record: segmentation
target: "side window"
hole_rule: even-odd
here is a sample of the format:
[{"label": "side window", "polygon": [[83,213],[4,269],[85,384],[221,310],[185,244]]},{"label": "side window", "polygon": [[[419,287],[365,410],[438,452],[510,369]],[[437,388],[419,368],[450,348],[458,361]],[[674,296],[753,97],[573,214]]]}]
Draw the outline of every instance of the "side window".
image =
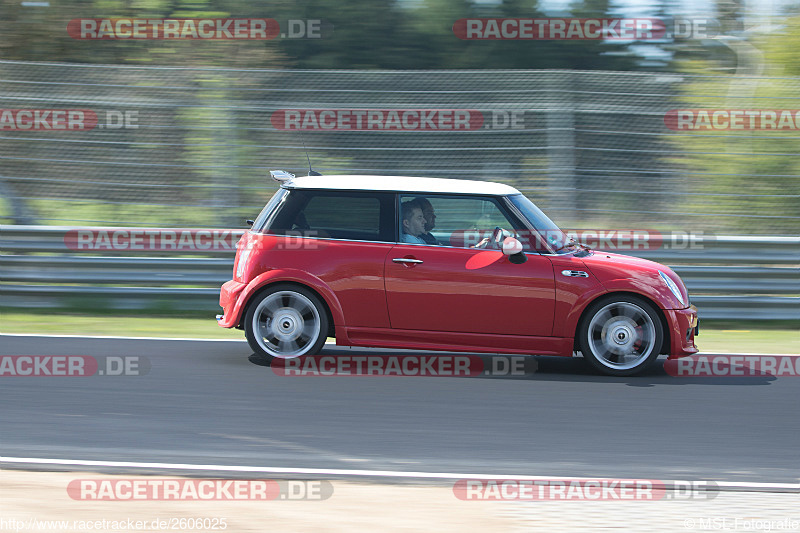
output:
[{"label": "side window", "polygon": [[[507,217],[495,198],[470,197],[466,196],[444,196],[419,194],[420,195],[400,195],[401,209],[399,222],[401,242],[460,247],[468,247],[478,244],[483,238],[491,236],[495,227],[500,227],[513,233],[516,227]],[[417,214],[421,212],[423,220],[421,229]]]},{"label": "side window", "polygon": [[391,213],[393,205],[389,196],[377,194],[329,191],[294,190],[290,192],[269,228],[269,233],[299,235],[311,237],[371,241],[392,241],[393,220],[386,224],[386,212]]}]

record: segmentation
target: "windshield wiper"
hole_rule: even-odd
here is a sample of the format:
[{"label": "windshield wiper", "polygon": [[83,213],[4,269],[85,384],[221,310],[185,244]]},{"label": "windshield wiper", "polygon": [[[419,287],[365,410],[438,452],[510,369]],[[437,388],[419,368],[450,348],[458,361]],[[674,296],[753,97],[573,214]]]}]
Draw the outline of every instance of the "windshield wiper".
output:
[{"label": "windshield wiper", "polygon": [[576,243],[576,245],[583,249],[580,251],[575,253],[576,258],[577,257],[585,257],[591,254],[593,251],[590,247],[582,243]]},{"label": "windshield wiper", "polygon": [[574,239],[570,239],[570,242],[569,242],[554,250],[554,252],[558,252],[564,249],[569,248],[580,248],[582,249],[576,252],[575,253],[577,257],[584,257],[588,255],[592,252],[591,248],[584,244],[574,241]]}]

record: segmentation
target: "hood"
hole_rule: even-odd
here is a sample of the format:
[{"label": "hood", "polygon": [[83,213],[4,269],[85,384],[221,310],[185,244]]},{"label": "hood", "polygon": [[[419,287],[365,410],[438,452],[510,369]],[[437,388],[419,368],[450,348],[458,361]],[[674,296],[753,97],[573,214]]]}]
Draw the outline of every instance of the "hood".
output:
[{"label": "hood", "polygon": [[[604,287],[609,291],[628,290],[648,296],[664,309],[682,309],[689,306],[689,297],[687,289],[681,279],[671,268],[653,261],[620,254],[594,251],[596,252],[581,258],[585,265]],[[683,297],[684,303],[680,302],[661,278],[659,272],[663,272],[667,276],[676,284]]]}]

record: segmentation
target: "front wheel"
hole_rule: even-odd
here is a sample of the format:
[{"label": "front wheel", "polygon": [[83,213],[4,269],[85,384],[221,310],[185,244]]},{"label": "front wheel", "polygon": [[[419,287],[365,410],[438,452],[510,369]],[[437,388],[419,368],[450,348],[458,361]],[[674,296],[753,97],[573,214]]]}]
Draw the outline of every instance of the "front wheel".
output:
[{"label": "front wheel", "polygon": [[258,354],[285,359],[318,353],[326,341],[328,329],[328,319],[322,304],[316,295],[304,288],[290,285],[276,285],[258,295],[250,304],[245,317],[244,326],[247,340],[251,348]]},{"label": "front wheel", "polygon": [[657,359],[663,343],[664,333],[661,321],[652,305],[640,298],[620,295],[597,302],[588,309],[579,327],[578,336],[579,347],[586,361],[595,369],[605,374],[617,376],[628,376],[643,372]]}]

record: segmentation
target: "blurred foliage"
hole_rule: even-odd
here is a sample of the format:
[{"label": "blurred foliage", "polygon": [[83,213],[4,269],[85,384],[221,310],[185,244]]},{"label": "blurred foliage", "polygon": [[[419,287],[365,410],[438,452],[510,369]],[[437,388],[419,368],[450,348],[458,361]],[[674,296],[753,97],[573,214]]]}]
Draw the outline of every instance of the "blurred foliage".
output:
[{"label": "blurred foliage", "polygon": [[[438,134],[398,137],[317,132],[305,137],[315,168],[370,173],[416,173],[467,177],[490,176],[530,191],[546,205],[553,193],[552,154],[545,149],[562,141],[548,134],[563,128],[574,130],[575,201],[555,213],[556,218],[580,211],[576,224],[635,214],[670,225],[663,203],[675,201],[670,211],[720,214],[718,227],[753,234],[798,227],[798,132],[733,131],[661,133],[661,109],[672,99],[679,108],[797,108],[798,80],[778,78],[800,76],[800,17],[785,19],[781,30],[750,41],[763,52],[763,62],[747,71],[737,50],[742,38],[636,43],[589,41],[467,41],[456,38],[451,27],[460,18],[546,16],[537,0],[474,1],[470,0],[283,0],[255,3],[242,0],[50,0],[49,7],[23,6],[19,0],[0,0],[0,58],[8,60],[137,66],[180,66],[155,73],[147,69],[53,68],[51,75],[38,66],[0,67],[6,105],[22,107],[36,101],[67,107],[67,102],[101,102],[108,107],[129,105],[141,110],[142,129],[114,133],[95,131],[65,142],[19,136],[3,139],[4,166],[0,194],[17,202],[0,202],[0,218],[32,221],[26,210],[50,223],[126,219],[178,225],[240,225],[274,188],[265,182],[264,164],[304,172],[305,160],[300,136],[270,128],[268,112],[285,107],[348,107],[365,102],[374,107],[420,106],[537,109],[536,126],[510,140],[501,132],[486,132],[454,141]],[[288,20],[322,19],[328,29],[323,38],[256,41],[73,40],[66,32],[68,21],[79,18],[218,18],[275,18],[284,29]],[[467,85],[451,73],[432,81],[424,71],[445,69],[560,69],[516,82],[510,73],[480,72]],[[624,17],[610,0],[575,0],[558,16]],[[569,69],[598,71],[669,70],[695,75],[673,85],[665,76],[613,78],[597,71],[581,77]],[[723,30],[736,33],[743,28],[742,5],[738,0],[715,0]],[[542,113],[560,107],[580,110],[573,125],[552,127]],[[679,3],[663,0],[649,6],[659,18],[676,15]],[[342,73],[346,81],[327,78],[322,70],[364,69]],[[423,71],[390,75],[373,73],[379,69]],[[507,152],[486,152],[516,145],[534,148]],[[430,147],[461,150],[444,157]],[[657,48],[665,52],[660,61],[646,56]],[[750,216],[784,216],[779,222]],[[251,69],[218,71],[202,67]],[[675,154],[664,160],[665,149]]]},{"label": "blurred foliage", "polygon": [[[800,150],[800,132],[794,130],[699,130],[670,133],[668,139],[681,155],[669,158],[670,164],[679,164],[688,172],[698,176],[696,191],[717,194],[713,202],[707,197],[689,201],[687,208],[701,209],[709,214],[730,212],[735,209],[736,195],[748,195],[748,211],[739,219],[731,220],[744,233],[768,233],[773,223],[769,217],[781,217],[781,232],[800,233],[800,159],[796,156]],[[704,76],[698,74],[722,70],[732,71],[728,59],[713,61],[692,60],[677,63],[681,70],[695,75],[686,79],[678,98],[681,108],[771,110],[798,110],[797,99],[800,92],[800,79],[788,77],[800,75],[800,16],[785,20],[783,27],[752,39],[751,43],[731,43],[733,57],[738,60],[736,72],[728,75]]]},{"label": "blurred foliage", "polygon": [[782,20],[782,28],[756,44],[764,51],[768,69],[768,74],[774,76],[800,76],[800,15]]},{"label": "blurred foliage", "polygon": [[[544,16],[536,0],[503,0],[497,3],[475,3],[468,0],[423,0],[409,1],[387,0],[278,0],[260,3],[237,0],[52,0],[49,7],[22,6],[19,0],[0,0],[0,56],[4,59],[96,63],[280,68],[419,69],[461,68],[478,69],[531,69],[550,68],[592,70],[627,70],[637,68],[638,56],[628,50],[630,42],[625,44],[597,41],[468,41],[457,39],[452,30],[453,23],[460,18],[491,17],[527,17]],[[66,33],[67,22],[78,18],[212,18],[271,18],[277,20],[284,31],[288,20],[321,20],[334,31],[323,33],[323,38],[219,41],[204,41],[200,47],[193,41],[157,40],[75,40]],[[581,0],[571,5],[571,15],[583,17],[612,16],[610,0]]]}]

